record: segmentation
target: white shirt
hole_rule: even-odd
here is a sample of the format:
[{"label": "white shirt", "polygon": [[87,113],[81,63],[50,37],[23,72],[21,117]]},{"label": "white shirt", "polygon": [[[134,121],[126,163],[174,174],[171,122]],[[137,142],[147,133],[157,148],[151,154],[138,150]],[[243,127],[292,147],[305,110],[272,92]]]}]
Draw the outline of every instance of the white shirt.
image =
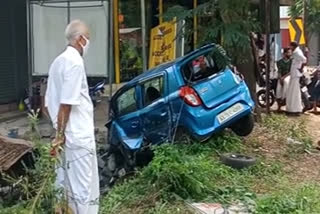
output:
[{"label": "white shirt", "polygon": [[302,51],[298,46],[293,52],[292,57],[292,63],[291,67],[290,72],[291,77],[295,78],[300,77],[302,76],[302,72],[301,74],[300,70],[303,64],[307,62],[307,58],[304,55]]},{"label": "white shirt", "polygon": [[72,106],[65,133],[66,134],[67,146],[72,146],[72,144],[89,148],[93,148],[94,140],[94,131],[93,106],[89,94],[87,81],[83,59],[75,48],[68,46],[65,51],[54,60],[50,67],[48,81],[48,87],[46,93],[45,101],[54,127],[57,129],[57,120],[60,104],[67,104]]},{"label": "white shirt", "polygon": [[271,80],[278,79],[278,70],[277,65],[275,59],[275,53],[277,45],[276,46],[275,42],[273,42],[271,43],[270,52],[270,78]]}]

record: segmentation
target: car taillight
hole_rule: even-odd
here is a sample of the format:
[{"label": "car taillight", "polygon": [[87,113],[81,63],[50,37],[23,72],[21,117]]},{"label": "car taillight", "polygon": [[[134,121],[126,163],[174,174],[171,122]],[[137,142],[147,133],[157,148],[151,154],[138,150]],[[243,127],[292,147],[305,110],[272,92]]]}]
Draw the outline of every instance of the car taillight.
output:
[{"label": "car taillight", "polygon": [[193,107],[200,106],[202,104],[201,100],[197,93],[194,90],[194,89],[188,86],[185,86],[180,89],[180,96],[184,101],[186,103],[191,106],[195,106]]}]

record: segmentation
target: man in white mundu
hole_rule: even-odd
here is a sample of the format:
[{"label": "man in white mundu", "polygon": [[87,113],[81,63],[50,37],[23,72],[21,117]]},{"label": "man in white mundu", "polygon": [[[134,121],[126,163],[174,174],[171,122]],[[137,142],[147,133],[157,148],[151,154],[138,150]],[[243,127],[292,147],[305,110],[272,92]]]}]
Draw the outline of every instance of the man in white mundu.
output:
[{"label": "man in white mundu", "polygon": [[307,60],[302,51],[298,46],[297,42],[292,42],[291,41],[290,46],[293,52],[292,57],[292,62],[290,72],[290,81],[288,90],[287,94],[286,105],[286,109],[288,113],[296,114],[300,114],[302,112],[303,108],[301,94],[300,83],[300,79],[303,74],[303,67]]},{"label": "man in white mundu", "polygon": [[[56,136],[52,143],[51,155],[56,155],[61,159],[61,163],[57,169],[57,178],[56,183],[58,188],[62,190],[63,196],[67,203],[69,211],[71,209],[73,214],[98,214],[99,186],[99,182],[94,131],[93,106],[89,95],[83,57],[88,52],[90,36],[88,28],[84,23],[79,20],[74,20],[66,27],[65,36],[68,41],[68,45],[64,52],[57,57],[53,62],[49,70],[48,85],[45,101],[54,127],[57,131]],[[67,213],[62,211],[63,205],[62,208],[57,208],[55,213]],[[62,147],[62,151],[58,150]]]}]

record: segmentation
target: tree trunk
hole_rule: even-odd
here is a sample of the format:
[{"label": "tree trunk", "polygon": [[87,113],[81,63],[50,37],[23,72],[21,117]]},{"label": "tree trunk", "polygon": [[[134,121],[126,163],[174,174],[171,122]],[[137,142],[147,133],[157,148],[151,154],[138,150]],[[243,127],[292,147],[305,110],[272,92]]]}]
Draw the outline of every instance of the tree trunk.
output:
[{"label": "tree trunk", "polygon": [[[261,119],[261,113],[260,109],[257,104],[256,89],[256,75],[257,75],[259,71],[257,71],[258,67],[257,68],[258,63],[256,54],[255,53],[255,49],[251,49],[256,47],[252,46],[252,41],[251,43],[251,48],[247,50],[246,56],[248,56],[246,62],[237,64],[237,70],[242,74],[243,74],[246,84],[247,84],[250,91],[251,96],[255,103],[255,111],[256,115],[255,117],[256,121],[260,121]],[[252,55],[254,54],[255,56]]]}]

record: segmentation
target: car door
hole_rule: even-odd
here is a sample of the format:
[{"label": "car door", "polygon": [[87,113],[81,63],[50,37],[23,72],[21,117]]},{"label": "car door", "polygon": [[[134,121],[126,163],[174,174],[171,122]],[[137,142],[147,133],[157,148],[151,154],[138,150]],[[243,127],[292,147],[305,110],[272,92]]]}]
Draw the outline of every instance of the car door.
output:
[{"label": "car door", "polygon": [[145,137],[147,141],[153,144],[161,143],[162,142],[169,138],[170,134],[171,124],[171,117],[170,110],[168,102],[168,98],[166,95],[167,91],[165,81],[165,72],[162,75],[146,80],[141,83],[141,94],[143,99],[141,113],[141,118],[143,125],[143,132]]},{"label": "car door", "polygon": [[138,108],[137,95],[136,91],[136,87],[132,87],[122,92],[115,100],[115,103],[113,103],[116,116],[114,127],[116,130],[118,139],[122,142],[126,144],[130,149],[136,149],[140,148],[143,139],[142,126],[140,118],[140,114]]}]

